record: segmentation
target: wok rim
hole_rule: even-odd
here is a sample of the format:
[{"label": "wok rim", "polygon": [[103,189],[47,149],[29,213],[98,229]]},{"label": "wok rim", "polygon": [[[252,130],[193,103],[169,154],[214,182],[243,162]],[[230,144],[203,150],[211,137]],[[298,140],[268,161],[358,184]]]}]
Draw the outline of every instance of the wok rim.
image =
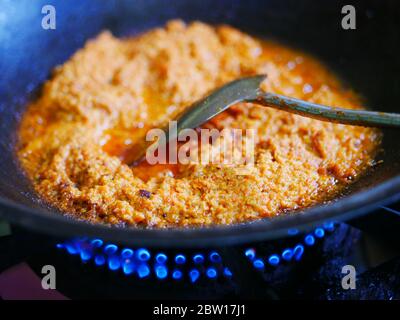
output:
[{"label": "wok rim", "polygon": [[0,217],[4,218],[9,222],[30,230],[59,237],[72,237],[85,236],[98,237],[104,240],[124,244],[144,245],[151,247],[168,248],[178,247],[182,248],[195,247],[203,247],[244,244],[257,241],[270,240],[287,236],[288,229],[296,229],[302,231],[321,225],[325,222],[337,222],[344,221],[361,216],[387,203],[400,199],[400,174],[372,188],[349,195],[328,204],[311,207],[300,213],[291,214],[273,218],[267,218],[245,223],[229,225],[218,225],[190,228],[172,228],[164,229],[138,228],[132,227],[124,228],[97,223],[90,223],[57,213],[51,214],[12,201],[0,196]]},{"label": "wok rim", "polygon": [[[106,240],[128,243],[137,243],[151,246],[168,247],[177,247],[212,246],[228,244],[235,244],[281,237],[287,235],[287,229],[296,228],[303,230],[320,224],[324,221],[343,221],[363,215],[383,204],[400,199],[400,173],[376,185],[334,201],[330,205],[311,207],[302,213],[271,219],[264,219],[249,223],[226,226],[214,226],[208,227],[160,230],[161,229],[142,229],[134,228],[124,229],[97,224],[91,224],[81,221],[53,212],[49,212],[20,203],[0,194],[0,217],[4,218],[12,224],[19,225],[32,230],[59,236],[75,236],[82,235],[99,236]],[[284,44],[297,48],[318,58],[322,62],[326,61],[309,47],[296,42],[285,43],[285,32],[281,32],[281,36],[273,37],[276,41],[281,39]],[[124,3],[114,8],[115,13],[133,10],[130,6]],[[99,6],[99,16],[106,17],[105,13],[114,11]],[[169,13],[164,16],[157,16],[154,20],[158,25],[163,18],[169,17]],[[179,8],[185,17],[191,15],[191,11],[186,15],[186,6]],[[68,7],[66,18],[71,18],[70,14],[80,10],[72,10]],[[263,7],[258,3],[248,12],[259,11],[259,7]],[[334,71],[333,61],[325,65]],[[100,21],[102,25],[113,22],[104,19]],[[121,23],[116,30],[127,30]],[[201,1],[193,7],[203,9]],[[85,36],[96,29],[96,24]],[[204,11],[205,16],[209,18],[208,11]],[[140,22],[143,26],[147,27],[147,23]],[[255,31],[254,36],[262,36]],[[145,5],[142,8],[154,9]],[[238,9],[234,13],[242,14]],[[225,6],[216,8],[220,11]],[[240,23],[245,19],[239,18]],[[372,10],[377,10],[374,5]],[[222,17],[217,16],[218,21]]]}]

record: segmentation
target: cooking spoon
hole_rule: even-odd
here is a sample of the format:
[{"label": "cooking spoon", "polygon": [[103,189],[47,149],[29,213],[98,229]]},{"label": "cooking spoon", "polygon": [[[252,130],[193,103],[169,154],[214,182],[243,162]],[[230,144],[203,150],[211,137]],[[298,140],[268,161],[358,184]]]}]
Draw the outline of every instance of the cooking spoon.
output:
[{"label": "cooking spoon", "polygon": [[[266,79],[266,75],[258,75],[256,76],[248,77],[235,80],[217,89],[206,97],[196,102],[179,116],[177,118],[177,130],[174,132],[169,132],[167,128],[164,131],[166,135],[166,142],[176,139],[182,130],[191,128],[195,128],[208,121],[234,104],[241,102],[248,102],[285,111],[320,120],[344,124],[371,127],[400,127],[400,114],[387,113],[372,111],[346,109],[337,107],[331,107],[317,104],[273,93],[264,92],[259,88],[262,81]],[[146,152],[148,146],[155,142],[146,142],[139,148],[135,148],[137,152],[133,161],[131,164],[135,164],[142,160]]]}]

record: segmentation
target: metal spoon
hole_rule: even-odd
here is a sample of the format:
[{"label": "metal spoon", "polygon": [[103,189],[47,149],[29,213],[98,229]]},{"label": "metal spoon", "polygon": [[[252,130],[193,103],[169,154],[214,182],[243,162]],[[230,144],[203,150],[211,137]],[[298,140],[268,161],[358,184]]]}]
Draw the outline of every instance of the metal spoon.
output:
[{"label": "metal spoon", "polygon": [[[227,109],[234,104],[241,102],[249,102],[285,111],[320,120],[344,124],[372,127],[400,127],[400,114],[387,113],[371,111],[346,109],[321,105],[277,94],[264,92],[259,88],[262,81],[266,79],[266,75],[257,75],[257,76],[242,78],[231,82],[217,89],[206,97],[196,102],[177,118],[177,127],[176,134],[172,134],[165,128],[166,138],[166,142],[176,139],[180,132],[184,129],[195,128],[206,122]],[[135,157],[133,164],[137,163],[144,157],[147,147],[155,142],[144,143]]]}]

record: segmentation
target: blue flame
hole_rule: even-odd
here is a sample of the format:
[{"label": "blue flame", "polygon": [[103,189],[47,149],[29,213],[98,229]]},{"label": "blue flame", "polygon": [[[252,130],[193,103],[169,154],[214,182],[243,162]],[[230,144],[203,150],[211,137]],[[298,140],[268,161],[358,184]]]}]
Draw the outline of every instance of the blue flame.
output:
[{"label": "blue flame", "polygon": [[210,261],[214,263],[218,263],[222,261],[222,259],[220,255],[215,251],[214,251],[210,253],[209,256]]},{"label": "blue flame", "polygon": [[124,259],[128,259],[132,257],[134,253],[134,251],[132,249],[126,248],[122,250],[121,253],[121,257]]},{"label": "blue flame", "polygon": [[265,266],[264,262],[261,259],[257,259],[253,261],[253,266],[257,269],[263,269]]},{"label": "blue flame", "polygon": [[225,267],[223,271],[223,274],[227,277],[229,278],[233,276],[233,275],[229,268]]},{"label": "blue flame", "polygon": [[118,257],[114,256],[112,256],[108,258],[108,265],[109,269],[113,271],[117,270],[121,267],[121,263]]},{"label": "blue flame", "polygon": [[91,242],[92,245],[96,248],[98,248],[102,246],[103,245],[103,241],[100,239],[93,239]]},{"label": "blue flame", "polygon": [[203,263],[204,261],[204,256],[201,254],[197,254],[193,256],[193,262],[197,264]]},{"label": "blue flame", "polygon": [[216,269],[211,267],[207,269],[206,272],[206,276],[211,279],[215,279],[216,278],[218,274]]},{"label": "blue flame", "polygon": [[256,256],[255,251],[253,248],[250,248],[245,251],[245,256],[251,260],[253,260],[255,257]]},{"label": "blue flame", "polygon": [[304,246],[300,244],[298,245],[294,248],[294,256],[296,261],[299,261],[301,258],[304,252]]},{"label": "blue flame", "polygon": [[79,253],[79,252],[76,247],[71,244],[67,243],[66,242],[65,246],[69,254],[74,255]]},{"label": "blue flame", "polygon": [[182,271],[176,269],[176,270],[173,271],[172,276],[173,279],[178,280],[182,279],[183,275]]},{"label": "blue flame", "polygon": [[109,244],[104,247],[104,251],[107,255],[111,255],[117,252],[119,247],[114,244]]},{"label": "blue flame", "polygon": [[189,276],[192,283],[196,282],[199,278],[200,277],[200,273],[197,269],[193,269],[189,272]]},{"label": "blue flame", "polygon": [[323,225],[324,229],[326,229],[328,231],[333,231],[334,229],[334,222],[325,222]]},{"label": "blue flame", "polygon": [[290,261],[292,259],[293,255],[293,250],[291,249],[285,249],[282,253],[282,258],[286,261]]},{"label": "blue flame", "polygon": [[94,260],[96,265],[99,266],[101,266],[105,264],[106,260],[104,256],[102,255],[96,255]]},{"label": "blue flame", "polygon": [[297,229],[292,228],[294,229],[288,229],[288,235],[293,236],[298,234],[299,232],[299,230]]},{"label": "blue flame", "polygon": [[179,254],[175,256],[175,263],[179,265],[181,265],[185,263],[186,262],[186,258],[183,254]]},{"label": "blue flame", "polygon": [[278,255],[275,254],[271,255],[268,259],[268,263],[273,266],[277,266],[280,262],[280,259]]},{"label": "blue flame", "polygon": [[136,266],[133,260],[129,259],[127,259],[123,262],[123,266],[122,268],[125,275],[129,275],[135,272],[136,268]]},{"label": "blue flame", "polygon": [[166,266],[162,265],[158,265],[156,266],[155,267],[155,271],[154,269],[157,278],[161,279],[165,279],[168,275],[168,270]]},{"label": "blue flame", "polygon": [[136,251],[136,253],[137,259],[141,261],[145,262],[149,260],[151,256],[150,252],[147,249],[141,248]]},{"label": "blue flame", "polygon": [[[142,248],[137,249],[123,248],[120,252],[118,246],[114,244],[106,244],[100,239],[79,238],[63,243],[56,244],[57,249],[65,249],[70,255],[79,255],[83,262],[93,261],[95,265],[100,266],[107,265],[110,270],[116,271],[121,269],[125,275],[130,275],[136,273],[139,278],[145,278],[150,276],[152,269],[156,278],[161,280],[168,278],[169,272],[167,265],[168,259],[168,255],[162,252],[155,254],[154,261],[150,261],[152,255],[149,250]],[[334,222],[325,222],[322,227],[317,228],[310,234],[305,235],[302,241],[293,248],[286,248],[280,253],[273,253],[266,257],[257,257],[256,252],[254,248],[247,248],[244,252],[245,256],[249,259],[254,267],[259,270],[265,270],[266,263],[272,266],[276,266],[282,263],[292,261],[300,261],[305,251],[305,246],[313,246],[317,241],[325,236],[326,232],[334,230],[335,226]],[[192,256],[192,261],[188,262],[186,256],[181,253],[176,254],[173,258],[172,264],[175,263],[175,267],[184,265],[191,262],[199,267],[191,269],[188,273],[190,281],[194,283],[203,275],[210,279],[217,278],[222,275],[228,279],[233,276],[229,268],[221,266],[223,259],[217,251],[211,251],[208,253],[197,253]],[[171,278],[178,280],[184,278],[184,270],[174,269],[171,273]],[[202,265],[206,262],[206,256],[211,265],[206,268]],[[297,233],[298,230],[292,231],[290,233]]]},{"label": "blue flame", "polygon": [[158,253],[160,254],[157,254],[155,258],[156,262],[160,264],[164,264],[167,260],[168,258],[166,257],[168,256],[163,253]]},{"label": "blue flame", "polygon": [[315,244],[315,239],[313,235],[307,235],[304,240],[306,245],[311,246]]},{"label": "blue flame", "polygon": [[150,274],[150,270],[147,264],[140,264],[137,269],[137,273],[139,277],[140,278],[144,278],[149,276]]},{"label": "blue flame", "polygon": [[80,252],[80,256],[82,260],[82,261],[86,262],[90,260],[92,257],[92,255],[90,251],[88,250],[81,250]]},{"label": "blue flame", "polygon": [[322,228],[318,228],[316,229],[315,229],[314,233],[316,237],[320,238],[324,237],[325,233],[324,229]]}]

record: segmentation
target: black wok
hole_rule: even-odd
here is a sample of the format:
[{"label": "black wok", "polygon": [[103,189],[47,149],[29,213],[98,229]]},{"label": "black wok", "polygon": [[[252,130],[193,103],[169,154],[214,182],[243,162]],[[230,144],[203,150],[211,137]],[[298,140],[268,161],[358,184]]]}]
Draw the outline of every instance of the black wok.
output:
[{"label": "black wok", "polygon": [[[124,229],[90,224],[65,217],[41,202],[35,194],[20,169],[14,155],[15,132],[20,116],[29,100],[34,98],[53,67],[63,62],[87,40],[104,29],[109,29],[117,36],[134,34],[159,25],[172,18],[181,18],[187,21],[196,19],[211,23],[227,23],[257,36],[272,38],[315,55],[328,65],[345,81],[366,99],[368,105],[382,111],[400,112],[400,4],[395,1],[366,1],[266,0],[262,1],[242,0],[180,0],[62,1],[43,0],[0,1],[0,215],[12,224],[49,234],[63,236],[97,236],[111,241],[152,246],[197,246],[230,244],[282,237],[286,236],[290,229],[307,229],[327,221],[339,221],[365,216],[372,210],[400,198],[400,131],[384,130],[383,152],[377,157],[384,161],[352,186],[347,195],[329,204],[311,208],[299,214],[238,225],[188,229],[150,230],[131,228]],[[347,4],[352,4],[356,7],[357,30],[345,30],[341,29],[342,7]],[[42,15],[41,10],[47,3],[56,7],[56,30],[44,30],[41,26]]]}]

